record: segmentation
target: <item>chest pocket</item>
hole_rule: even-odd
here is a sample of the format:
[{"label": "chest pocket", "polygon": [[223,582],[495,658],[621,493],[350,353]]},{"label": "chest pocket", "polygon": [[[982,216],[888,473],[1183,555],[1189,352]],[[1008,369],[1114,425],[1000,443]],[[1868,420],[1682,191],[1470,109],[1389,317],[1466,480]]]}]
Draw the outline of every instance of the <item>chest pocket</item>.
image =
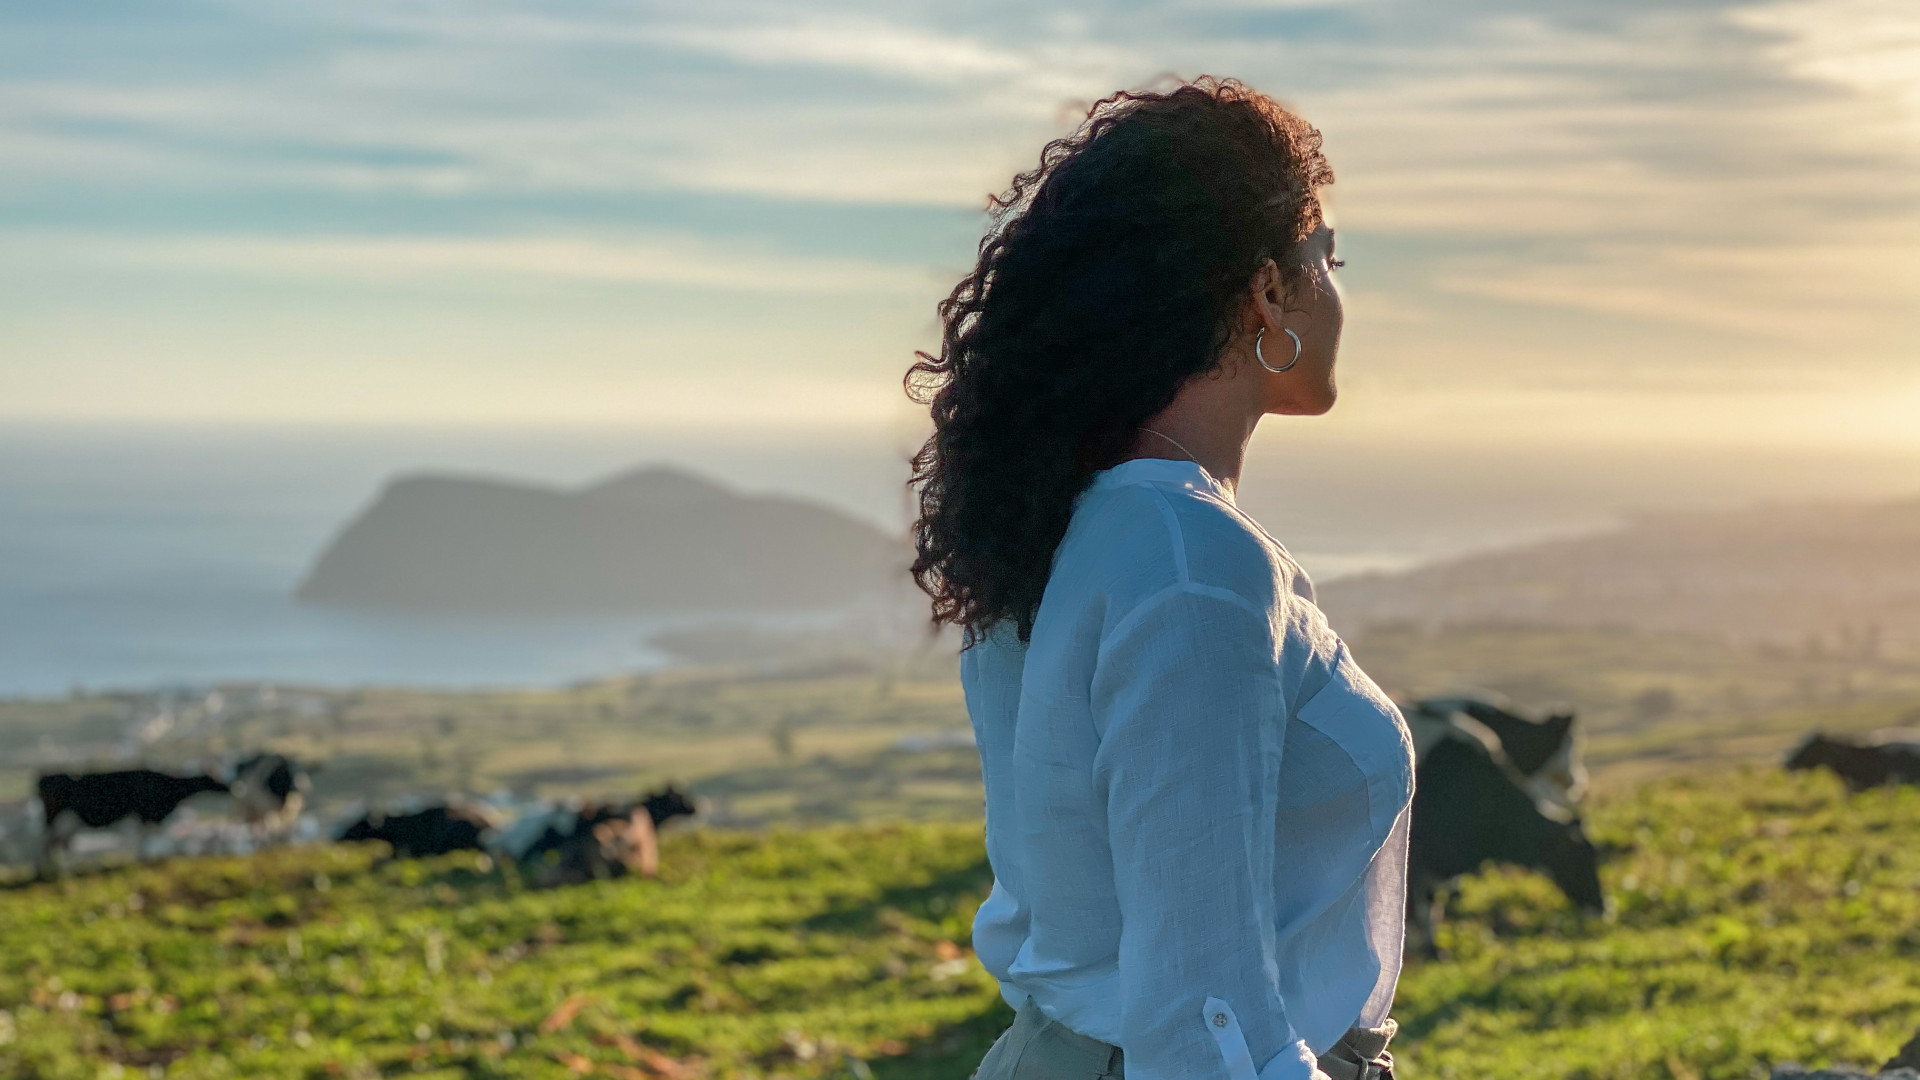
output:
[{"label": "chest pocket", "polygon": [[1333,745],[1321,749],[1322,754],[1335,746],[1358,772],[1367,802],[1367,818],[1374,846],[1385,841],[1399,815],[1412,799],[1414,759],[1411,735],[1397,708],[1352,660],[1343,643],[1327,684],[1297,711],[1296,718]]}]

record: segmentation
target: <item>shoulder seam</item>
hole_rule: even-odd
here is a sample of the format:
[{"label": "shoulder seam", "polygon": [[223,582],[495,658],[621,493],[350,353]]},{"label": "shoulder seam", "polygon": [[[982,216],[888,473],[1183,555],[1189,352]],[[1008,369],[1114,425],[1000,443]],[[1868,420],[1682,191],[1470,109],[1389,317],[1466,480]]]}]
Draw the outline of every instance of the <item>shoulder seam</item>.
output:
[{"label": "shoulder seam", "polygon": [[[1189,491],[1188,495],[1195,500],[1217,506],[1226,516],[1251,532],[1255,537],[1276,549],[1272,555],[1294,574],[1305,574],[1303,570],[1281,542],[1260,523],[1231,501],[1206,492]],[[1179,580],[1184,583],[1191,580],[1186,550],[1185,533],[1167,496],[1159,484],[1141,483],[1152,492],[1167,524],[1171,537]]]},{"label": "shoulder seam", "polygon": [[1284,551],[1285,545],[1259,522],[1233,502],[1217,499],[1231,516],[1262,537]]},{"label": "shoulder seam", "polygon": [[1299,562],[1287,549],[1285,545],[1259,522],[1233,502],[1217,499],[1231,516],[1274,547],[1278,558],[1291,573],[1306,581],[1309,593],[1305,598],[1310,602],[1315,602],[1313,583]]},{"label": "shoulder seam", "polygon": [[1190,579],[1184,532],[1172,507],[1166,496],[1157,485],[1145,484],[1153,497],[1168,530],[1178,581],[1182,584],[1188,583]]}]

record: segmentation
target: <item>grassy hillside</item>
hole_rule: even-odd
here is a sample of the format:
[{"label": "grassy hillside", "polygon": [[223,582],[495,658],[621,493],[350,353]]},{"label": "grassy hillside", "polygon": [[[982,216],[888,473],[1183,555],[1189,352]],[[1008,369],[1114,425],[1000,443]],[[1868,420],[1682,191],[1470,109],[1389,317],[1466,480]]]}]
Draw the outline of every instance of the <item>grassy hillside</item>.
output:
[{"label": "grassy hillside", "polygon": [[[0,1075],[23,1078],[436,1076],[569,1077],[965,1077],[1007,1014],[967,950],[967,925],[988,881],[976,823],[849,827],[757,834],[686,833],[669,836],[663,878],[531,893],[459,856],[428,863],[379,865],[367,849],[333,847],[277,852],[252,860],[197,860],[0,891]],[[1594,813],[1598,837],[1627,849],[1604,872],[1617,911],[1605,921],[1575,918],[1540,879],[1498,872],[1468,883],[1442,939],[1452,955],[1408,970],[1397,1007],[1409,1077],[1731,1078],[1761,1075],[1763,1061],[1882,1060],[1920,1024],[1920,789],[1846,797],[1831,778],[1730,771],[1604,795]]]},{"label": "grassy hillside", "polygon": [[1863,656],[1816,648],[1786,649],[1703,638],[1611,630],[1484,625],[1428,629],[1407,626],[1374,629],[1352,641],[1355,654],[1366,671],[1385,688],[1410,698],[1453,694],[1469,688],[1498,691],[1525,705],[1566,704],[1578,709],[1588,765],[1603,789],[1674,771],[1777,763],[1808,731],[1855,732],[1893,726],[1920,726],[1920,656]]},{"label": "grassy hillside", "polygon": [[1584,921],[1564,910],[1543,878],[1500,871],[1468,881],[1455,900],[1456,918],[1440,932],[1450,958],[1408,971],[1395,1010],[1405,1025],[1416,1076],[1618,1078],[1763,1076],[1762,1063],[1783,1061],[1879,1063],[1920,1027],[1920,789],[1883,790],[1849,798],[1833,777],[1755,770],[1671,778],[1600,800],[1594,815],[1596,840],[1628,848],[1602,871],[1612,910],[1605,920]]},{"label": "grassy hillside", "polygon": [[1615,530],[1470,554],[1397,573],[1361,575],[1328,583],[1319,596],[1335,625],[1351,633],[1393,622],[1440,626],[1500,621],[1569,628],[1622,627],[1645,633],[1690,635],[1798,647],[1811,642],[1826,650],[1913,656],[1920,647],[1920,499],[1888,503],[1775,505],[1642,516]]},{"label": "grassy hillside", "polygon": [[[25,797],[37,768],[112,760],[129,733],[151,728],[153,717],[168,718],[162,734],[138,747],[139,757],[169,765],[269,747],[327,764],[314,781],[321,804],[505,788],[546,795],[628,790],[669,780],[698,781],[818,759],[863,759],[891,748],[901,736],[969,730],[954,663],[950,656],[934,670],[827,663],[770,673],[742,665],[702,667],[565,688],[447,692],[393,688],[349,690],[285,689],[266,695],[251,687],[229,687],[176,700],[160,694],[90,695],[57,700],[0,701],[0,800]],[[836,787],[796,788],[792,778],[772,787],[719,783],[713,795],[741,795],[742,804],[723,808],[750,824],[783,819],[800,802],[833,796]],[[960,814],[978,815],[977,762],[973,788]]]},{"label": "grassy hillside", "polygon": [[[379,865],[370,846],[279,851],[253,860],[198,860],[0,893],[0,1007],[11,1013],[0,1048],[0,1076],[93,1078],[109,1060],[181,1077],[372,1076],[400,1071],[427,1076],[565,1077],[597,1069],[603,1075],[821,1075],[846,1068],[848,1056],[898,1059],[911,1046],[939,1056],[991,1040],[991,982],[960,954],[972,908],[987,886],[976,827],[875,827],[786,834],[681,834],[667,845],[664,878],[527,893],[466,857]],[[927,1058],[907,1053],[886,1075],[914,1077]]]}]

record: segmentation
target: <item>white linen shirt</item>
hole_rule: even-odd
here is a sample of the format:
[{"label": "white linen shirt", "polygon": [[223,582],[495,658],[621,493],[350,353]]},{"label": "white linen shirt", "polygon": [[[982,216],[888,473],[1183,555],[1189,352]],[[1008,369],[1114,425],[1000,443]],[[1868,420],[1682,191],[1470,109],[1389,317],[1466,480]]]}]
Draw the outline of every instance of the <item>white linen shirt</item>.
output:
[{"label": "white linen shirt", "polygon": [[962,653],[962,681],[984,768],[987,850],[996,881],[974,924],[975,951],[1015,1008],[1030,995],[1048,1017],[1124,1050],[1128,1080],[1276,1080],[1320,1076],[1315,1061],[1354,1024],[1377,1026],[1390,1008],[1403,946],[1407,817],[1413,782],[1412,744],[1400,713],[1356,665],[1314,604],[1310,581],[1282,546],[1236,508],[1229,492],[1195,463],[1139,458],[1099,473],[1077,502],[1026,646],[1007,628],[985,636]]}]

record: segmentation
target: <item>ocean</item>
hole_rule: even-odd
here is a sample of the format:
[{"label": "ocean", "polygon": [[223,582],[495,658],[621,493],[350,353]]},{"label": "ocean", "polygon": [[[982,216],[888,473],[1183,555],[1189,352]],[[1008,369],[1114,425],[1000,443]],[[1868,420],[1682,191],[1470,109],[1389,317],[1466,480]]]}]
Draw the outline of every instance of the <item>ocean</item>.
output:
[{"label": "ocean", "polygon": [[[694,611],[655,616],[476,620],[371,616],[301,606],[290,599],[294,586],[328,539],[400,472],[449,471],[574,486],[641,464],[673,462],[743,489],[815,498],[897,530],[907,518],[903,438],[868,431],[833,434],[392,428],[155,427],[15,424],[0,426],[0,696],[52,696],[78,689],[132,689],[243,681],[339,686],[375,684],[450,687],[550,685],[671,664],[647,639],[665,628],[741,618]],[[1262,436],[1250,457],[1240,503],[1289,544],[1316,579],[1406,568],[1461,553],[1607,527],[1636,512],[1786,499],[1911,495],[1920,485],[1912,458],[1568,449],[1299,443]],[[829,623],[833,612],[759,615],[774,624]]]}]

